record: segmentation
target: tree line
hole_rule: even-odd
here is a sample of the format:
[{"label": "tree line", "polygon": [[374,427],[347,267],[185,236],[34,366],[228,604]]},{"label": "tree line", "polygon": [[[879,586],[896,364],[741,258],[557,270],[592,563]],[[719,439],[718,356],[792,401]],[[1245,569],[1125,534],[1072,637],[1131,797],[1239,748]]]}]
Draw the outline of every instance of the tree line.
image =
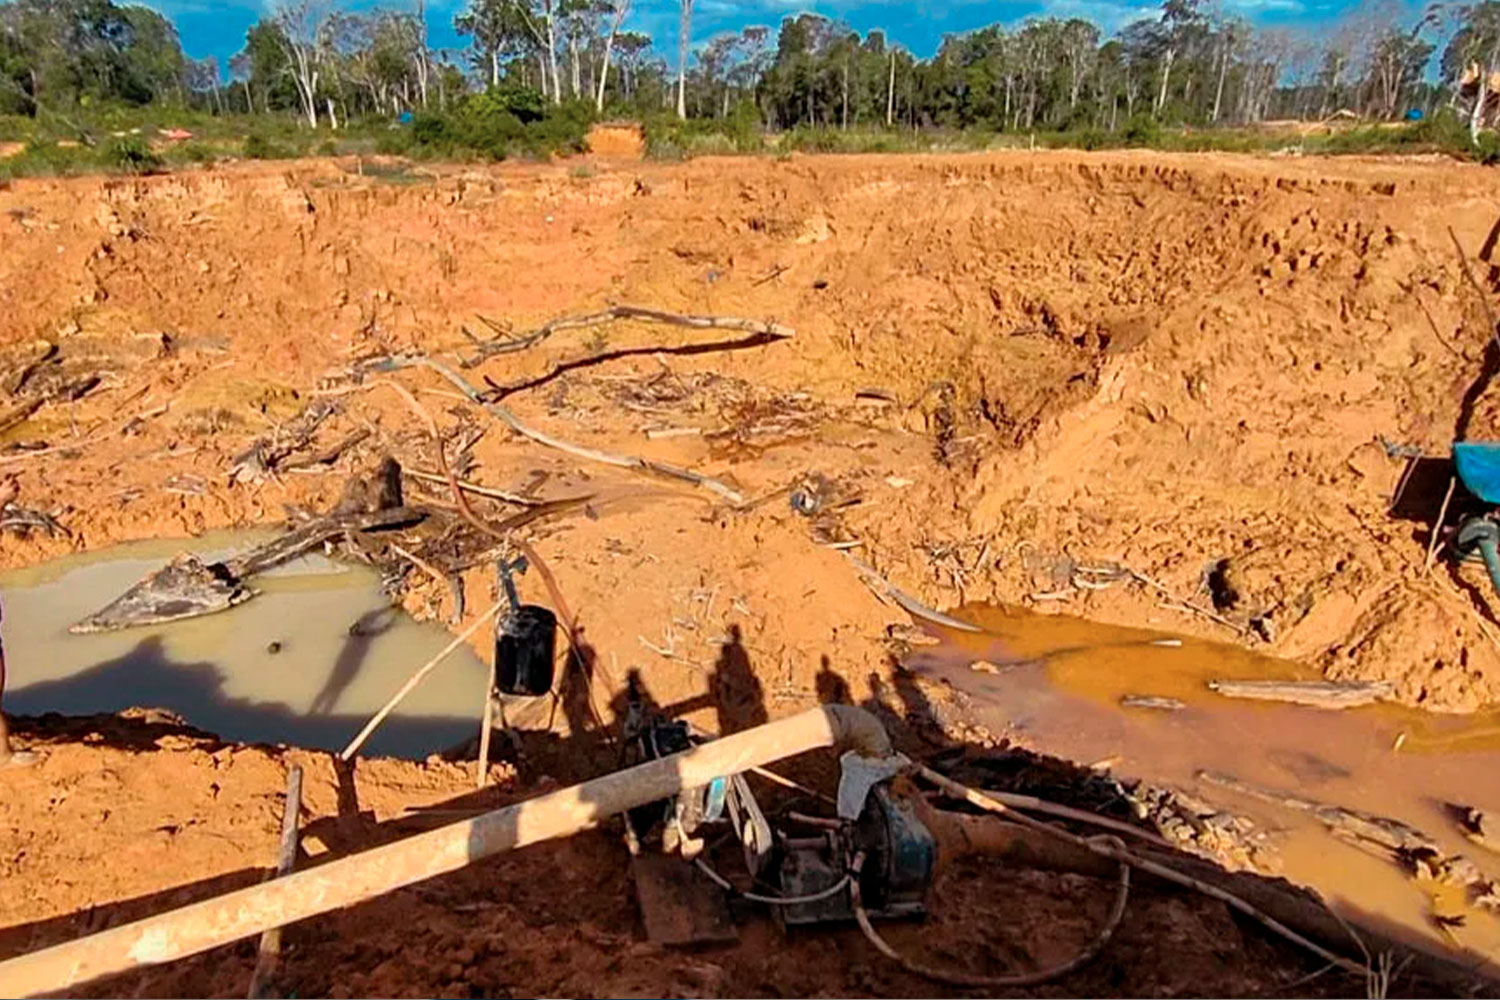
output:
[{"label": "tree line", "polygon": [[1159,10],[1110,35],[1085,19],[1038,18],[947,36],[933,56],[924,60],[880,30],[861,34],[835,19],[807,13],[788,17],[776,28],[761,25],[695,40],[692,0],[680,0],[677,37],[659,40],[629,28],[632,0],[470,0],[453,20],[463,48],[433,48],[424,0],[378,6],[341,6],[331,0],[280,0],[248,31],[242,50],[225,65],[186,56],[171,20],[146,7],[106,0],[12,0],[0,3],[0,113],[38,116],[99,102],[200,108],[214,113],[294,114],[311,127],[337,127],[352,119],[439,110],[480,91],[503,89],[537,94],[544,106],[588,103],[595,113],[747,121],[764,128],[975,128],[1022,131],[1107,130],[1140,121],[1208,126],[1349,114],[1372,119],[1397,119],[1452,107],[1476,134],[1500,116],[1500,0],[1436,4],[1412,18],[1393,0],[1370,0],[1316,34],[1259,26],[1202,0],[1165,0]]}]

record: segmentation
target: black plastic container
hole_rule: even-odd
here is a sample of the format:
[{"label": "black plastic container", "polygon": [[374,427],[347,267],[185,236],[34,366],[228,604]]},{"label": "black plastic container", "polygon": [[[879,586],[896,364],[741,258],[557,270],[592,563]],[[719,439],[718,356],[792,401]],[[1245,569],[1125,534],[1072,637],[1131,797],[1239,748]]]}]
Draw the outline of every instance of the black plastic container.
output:
[{"label": "black plastic container", "polygon": [[510,613],[503,620],[496,636],[495,657],[498,686],[502,692],[510,695],[539,696],[549,693],[553,685],[557,620],[555,614],[547,608],[534,605],[523,605]]}]

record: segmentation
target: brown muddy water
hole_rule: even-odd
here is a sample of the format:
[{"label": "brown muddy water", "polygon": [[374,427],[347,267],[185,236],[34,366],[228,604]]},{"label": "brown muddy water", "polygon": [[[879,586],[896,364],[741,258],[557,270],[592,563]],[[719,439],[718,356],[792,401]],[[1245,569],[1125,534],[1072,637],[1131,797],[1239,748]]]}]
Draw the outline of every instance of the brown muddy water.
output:
[{"label": "brown muddy water", "polygon": [[[228,611],[191,620],[102,634],[72,635],[68,626],[114,599],[137,580],[183,550],[217,559],[265,539],[253,533],[133,544],[0,575],[7,674],[4,708],[11,715],[111,713],[129,707],[166,708],[227,740],[340,750],[410,674],[450,642],[451,635],[436,624],[420,624],[388,605],[375,572],[311,555],[251,580],[260,595]],[[487,667],[466,647],[461,647],[427,678],[369,740],[365,753],[419,758],[451,747],[477,734]]]},{"label": "brown muddy water", "polygon": [[[1305,799],[1401,820],[1429,835],[1447,853],[1465,855],[1490,879],[1500,878],[1500,857],[1465,838],[1444,804],[1455,803],[1500,813],[1500,716],[1437,716],[1387,705],[1339,711],[1228,699],[1207,689],[1213,679],[1321,679],[1314,669],[1230,646],[1183,638],[1176,646],[1153,645],[1168,634],[1108,626],[1062,615],[1045,615],[1004,608],[967,605],[951,614],[982,629],[971,634],[927,625],[943,644],[914,652],[907,665],[917,673],[942,679],[967,696],[973,721],[1033,749],[1110,769],[1116,776],[1176,788],[1254,822],[1267,836],[1285,877],[1316,889],[1344,916],[1391,927],[1409,940],[1459,950],[1493,973],[1500,968],[1500,919],[1466,905],[1463,893],[1416,883],[1391,862],[1335,838],[1309,813],[1223,789],[1200,779],[1200,772],[1216,772]],[[1130,695],[1173,698],[1185,704],[1180,711],[1124,707],[1120,700]],[[1444,929],[1435,917],[1450,917]]]}]

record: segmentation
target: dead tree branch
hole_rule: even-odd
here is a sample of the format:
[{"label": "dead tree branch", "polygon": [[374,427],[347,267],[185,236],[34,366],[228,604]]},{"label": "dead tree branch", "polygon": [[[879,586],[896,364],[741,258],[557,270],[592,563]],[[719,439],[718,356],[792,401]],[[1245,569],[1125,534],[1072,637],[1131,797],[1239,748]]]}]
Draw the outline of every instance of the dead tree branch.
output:
[{"label": "dead tree branch", "polygon": [[589,461],[681,480],[714,492],[736,507],[744,506],[745,499],[739,491],[717,479],[675,465],[641,457],[607,452],[569,443],[554,437],[521,421],[512,411],[500,404],[486,401],[477,389],[449,365],[424,355],[394,355],[370,362],[365,370],[387,372],[416,367],[425,367],[441,375],[461,391],[469,400],[509,426],[515,432],[540,444]]},{"label": "dead tree branch", "polygon": [[1495,313],[1489,296],[1481,286],[1475,276],[1466,253],[1453,228],[1449,226],[1448,232],[1456,250],[1462,273],[1466,281],[1477,295],[1486,318],[1490,335],[1496,346],[1500,349],[1500,324],[1497,324]]},{"label": "dead tree branch", "polygon": [[[555,319],[527,335],[485,342],[478,346],[476,354],[462,362],[462,367],[471,368],[492,357],[527,350],[561,332],[590,328],[615,321],[630,320],[699,329],[735,330],[773,339],[785,339],[794,336],[795,331],[781,324],[738,317],[681,314],[643,307],[616,305],[598,313]],[[485,321],[493,330],[496,325]]]},{"label": "dead tree branch", "polygon": [[774,342],[777,337],[761,333],[753,333],[740,338],[665,347],[658,345],[613,349],[554,364],[545,372],[508,385],[500,385],[485,375],[485,382],[492,389],[486,398],[499,400],[519,392],[537,389],[571,372],[603,363],[631,357],[692,356],[753,348]]},{"label": "dead tree branch", "polygon": [[[541,501],[512,492],[488,487],[465,480],[459,479],[458,484],[463,491],[479,496],[520,506],[533,507],[540,505]],[[439,474],[407,468],[402,470],[404,475],[424,482],[443,484],[448,482],[447,478]]]}]

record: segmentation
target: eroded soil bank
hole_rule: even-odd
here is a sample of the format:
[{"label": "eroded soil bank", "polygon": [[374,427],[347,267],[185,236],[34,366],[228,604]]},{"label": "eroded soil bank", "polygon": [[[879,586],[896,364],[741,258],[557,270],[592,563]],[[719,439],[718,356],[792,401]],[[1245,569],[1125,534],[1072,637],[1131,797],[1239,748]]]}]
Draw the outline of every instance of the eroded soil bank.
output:
[{"label": "eroded soil bank", "polygon": [[[848,551],[934,607],[993,601],[1250,645],[1332,679],[1388,679],[1405,705],[1470,713],[1500,700],[1500,631],[1482,572],[1424,563],[1429,522],[1389,518],[1389,498],[1409,453],[1445,454],[1452,439],[1500,436],[1500,400],[1480,382],[1489,343],[1482,297],[1465,282],[1448,228],[1466,249],[1486,297],[1494,290],[1488,253],[1500,178],[1453,163],[1017,153],[976,156],[702,160],[676,165],[362,171],[340,162],[244,166],[140,180],[25,181],[0,189],[0,347],[10,403],[0,473],[16,477],[15,509],[50,515],[67,533],[32,527],[0,536],[0,564],[15,567],[120,541],[278,523],[297,510],[327,510],[385,454],[427,475],[439,467],[428,430],[384,379],[410,386],[434,416],[465,479],[542,500],[593,494],[591,506],[528,526],[599,654],[588,688],[576,681],[558,730],[581,732],[612,718],[627,669],[638,669],[658,703],[699,702],[695,719],[711,731],[787,714],[833,695],[880,705],[935,741],[963,734],[963,703],[898,675],[906,617],[861,583]],[[820,961],[832,938],[690,959],[635,945],[618,845],[603,837],[558,846],[381,904],[430,907],[445,946],[416,947],[398,922],[356,911],[310,925],[302,992],[931,992],[931,987],[856,961]],[[259,750],[101,748],[20,727],[53,755],[5,796],[6,874],[42,891],[7,895],[6,926],[58,920],[49,933],[15,932],[11,953],[84,930],[87,906],[105,907],[270,863],[281,782],[280,755]],[[586,462],[511,434],[426,371],[350,379],[362,360],[405,350],[461,358],[480,339],[616,303],[772,320],[796,329],[794,338],[730,347],[739,338],[630,322],[564,335],[463,371],[525,420],[565,441],[694,467],[765,503],[735,513],[710,493]],[[1168,933],[1132,911],[1112,960],[1058,992],[1271,991],[1308,971],[1207,903],[1160,897],[1194,929]],[[453,795],[471,780],[457,764],[374,762],[360,766],[360,807],[389,810]],[[246,476],[240,456],[321,401],[333,404],[296,468]],[[149,975],[146,992],[241,991],[244,971],[207,962]],[[412,566],[403,591],[410,611],[444,620],[454,612],[451,589]],[[951,886],[962,935],[996,933],[982,905],[989,875]],[[1219,948],[1215,975],[1127,949],[1132,933],[1143,948]],[[230,807],[217,777],[194,799],[173,790],[221,768],[220,755],[244,761]],[[201,827],[214,847],[120,863],[121,851],[155,851]],[[494,600],[488,563],[463,575],[469,617]],[[538,750],[520,783],[591,770]],[[558,878],[584,881],[544,905],[523,902]],[[1476,776],[1475,804],[1500,809],[1494,775]],[[476,904],[504,947],[472,941]],[[409,480],[409,497],[446,501],[445,486]],[[312,814],[338,816],[329,774]],[[1047,961],[1035,948],[993,937],[988,947]],[[69,800],[110,815],[61,821]],[[494,520],[516,508],[475,497]],[[1049,886],[1062,913],[1073,890]]]}]

